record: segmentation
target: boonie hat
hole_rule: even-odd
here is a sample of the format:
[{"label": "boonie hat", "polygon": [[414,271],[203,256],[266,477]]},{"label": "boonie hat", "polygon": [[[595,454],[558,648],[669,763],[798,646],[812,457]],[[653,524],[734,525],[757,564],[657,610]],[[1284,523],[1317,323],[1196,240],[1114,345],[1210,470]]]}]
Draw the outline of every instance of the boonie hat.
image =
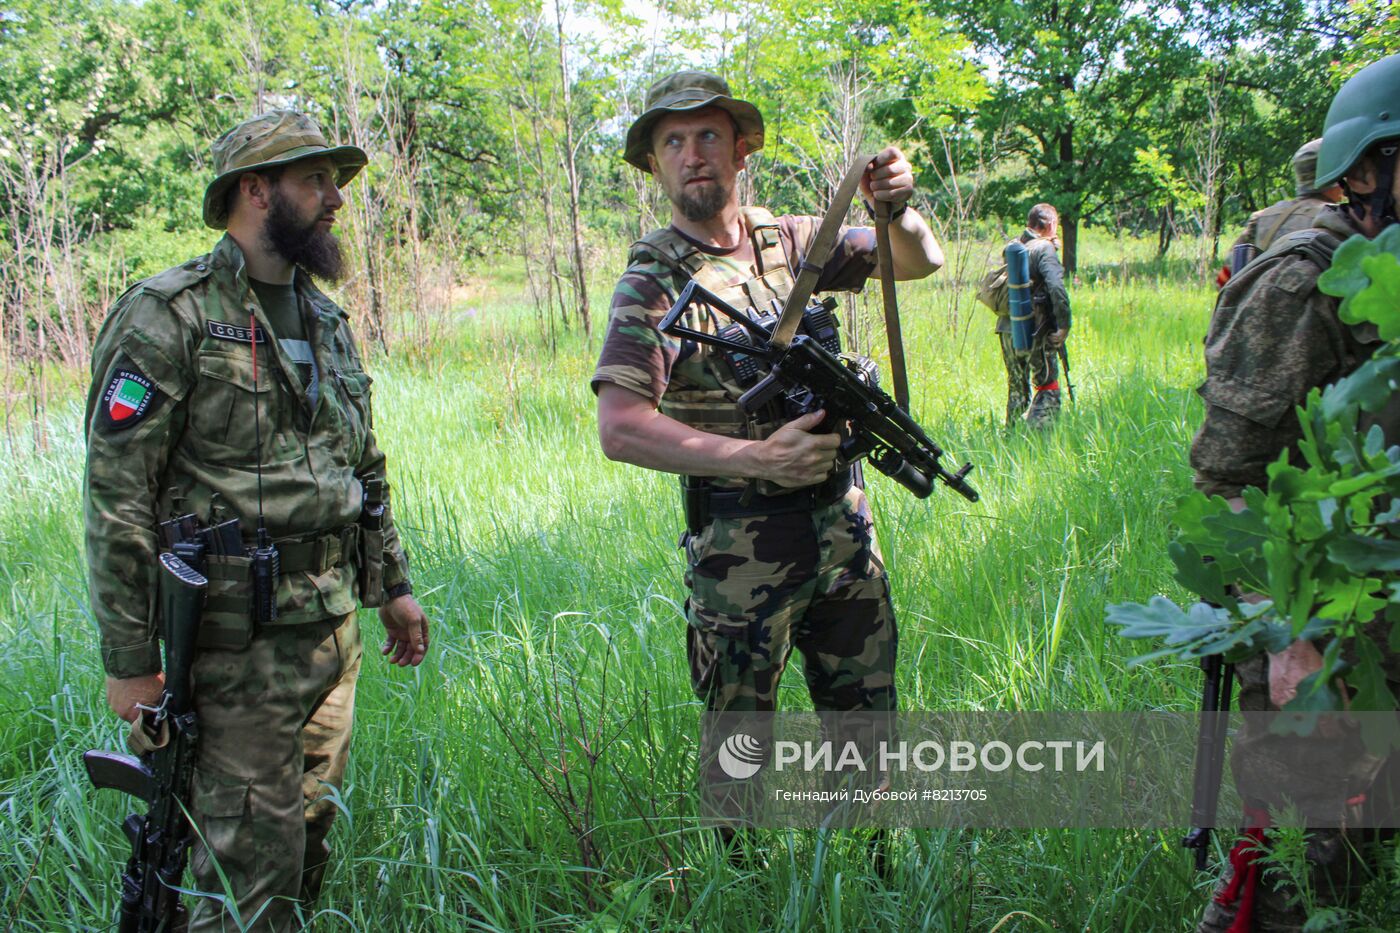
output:
[{"label": "boonie hat", "polygon": [[688,70],[675,73],[659,80],[648,90],[644,112],[632,125],[627,133],[624,152],[625,161],[647,173],[652,172],[646,158],[651,149],[651,132],[656,122],[668,113],[697,110],[712,106],[724,109],[735,119],[741,137],[746,139],[750,153],[762,148],[764,139],[764,125],[762,116],[752,104],[732,97],[729,85],[722,77],[706,72]]},{"label": "boonie hat", "polygon": [[304,113],[283,110],[264,113],[244,121],[220,137],[211,147],[216,176],[206,189],[203,204],[203,220],[210,228],[223,229],[227,226],[226,195],[241,174],[319,156],[329,157],[337,168],[337,186],[344,186],[368,163],[368,157],[361,148],[349,145],[330,147],[316,122]]}]

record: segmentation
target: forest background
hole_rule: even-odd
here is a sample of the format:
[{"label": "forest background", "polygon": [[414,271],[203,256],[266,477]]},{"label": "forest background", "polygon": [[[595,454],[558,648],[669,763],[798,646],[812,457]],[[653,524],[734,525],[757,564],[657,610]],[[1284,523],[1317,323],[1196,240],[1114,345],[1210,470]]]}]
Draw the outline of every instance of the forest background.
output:
[{"label": "forest background", "polygon": [[1029,205],[1047,199],[1061,209],[1064,264],[1078,268],[1080,230],[1088,225],[1155,237],[1159,256],[1184,232],[1202,275],[1216,257],[1221,229],[1292,191],[1289,156],[1318,131],[1329,99],[1341,80],[1396,38],[1396,13],[1385,0],[1150,0],[1128,4],[1093,0],[761,0],[645,4],[618,0],[152,0],[3,0],[0,5],[0,348],[7,429],[16,405],[44,406],[49,362],[81,369],[104,308],[130,283],[199,252],[210,239],[197,213],[213,138],[250,113],[281,106],[307,110],[338,140],[362,146],[373,160],[342,216],[354,273],[339,294],[367,343],[423,348],[442,332],[472,260],[520,257],[545,342],[570,329],[593,333],[608,299],[588,287],[591,270],[617,269],[624,244],[657,223],[656,188],[620,160],[621,140],[652,79],[678,67],[718,70],[767,116],[767,145],[750,163],[745,196],[780,211],[819,211],[842,168],[872,140],[899,140],[918,171],[922,203],[953,253],[953,276],[967,275],[967,243],[1015,230]]},{"label": "forest background", "polygon": [[[900,615],[900,703],[911,710],[1191,709],[1200,673],[1182,662],[1129,663],[1138,650],[1104,626],[1105,604],[1181,592],[1165,554],[1171,503],[1191,486],[1184,450],[1200,417],[1201,350],[1218,254],[1250,211],[1292,194],[1291,152],[1319,132],[1329,98],[1349,73],[1400,46],[1396,6],[1378,0],[1256,3],[847,0],[637,4],[595,3],[0,0],[0,378],[7,471],[0,498],[0,927],[19,930],[100,929],[114,916],[126,801],[88,788],[76,753],[122,742],[104,699],[81,554],[82,403],[91,338],[111,300],[137,279],[206,251],[218,236],[198,220],[212,139],[252,111],[285,105],[311,111],[333,139],[361,144],[373,157],[339,216],[352,274],[335,292],[371,352],[376,424],[396,486],[395,512],[435,634],[429,661],[409,673],[368,658],[357,696],[357,738],[333,841],[339,857],[311,928],[447,930],[1190,930],[1210,890],[1168,830],[896,833],[891,881],[875,879],[858,834],[765,832],[761,862],[736,871],[692,819],[697,705],[687,685],[673,481],[602,458],[587,382],[627,243],[666,216],[653,185],[620,161],[621,139],[653,78],[679,66],[713,68],[766,114],[769,140],[744,177],[745,199],[784,211],[818,212],[854,153],[898,141],[919,173],[919,201],[950,256],[939,275],[901,286],[915,416],[947,450],[976,464],[977,506],[943,493],[918,501],[876,476],[869,489]],[[1076,319],[1070,346],[1079,398],[1045,436],[1003,431],[1004,373],[989,314],[974,305],[972,283],[1037,200],[1059,205]],[[1350,911],[1322,912],[1313,929],[1391,929],[1400,907],[1400,848],[1390,847],[1382,883]],[[877,289],[846,301],[847,339],[882,357]],[[1304,842],[1282,832],[1270,872],[1296,870]],[[783,707],[805,704],[800,677],[788,673]]]}]

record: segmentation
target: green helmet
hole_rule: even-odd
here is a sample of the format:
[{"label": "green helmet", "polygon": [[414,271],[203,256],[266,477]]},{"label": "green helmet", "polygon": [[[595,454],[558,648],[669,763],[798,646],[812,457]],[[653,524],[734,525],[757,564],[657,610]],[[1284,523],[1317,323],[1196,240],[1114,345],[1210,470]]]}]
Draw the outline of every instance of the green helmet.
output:
[{"label": "green helmet", "polygon": [[1318,156],[1315,184],[1324,188],[1338,181],[1375,142],[1400,136],[1400,54],[1394,54],[1368,65],[1345,82],[1334,98],[1325,120],[1322,146]]}]

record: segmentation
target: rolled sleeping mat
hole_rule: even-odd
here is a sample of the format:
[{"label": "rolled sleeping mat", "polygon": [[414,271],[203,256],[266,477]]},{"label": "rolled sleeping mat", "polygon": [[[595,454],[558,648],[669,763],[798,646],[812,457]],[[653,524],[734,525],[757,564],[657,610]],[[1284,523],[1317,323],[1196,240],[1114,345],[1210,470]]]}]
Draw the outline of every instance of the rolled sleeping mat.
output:
[{"label": "rolled sleeping mat", "polygon": [[1005,247],[1004,256],[1006,261],[1010,316],[1010,329],[1013,348],[1019,352],[1030,351],[1034,332],[1033,309],[1029,268],[1029,255],[1025,245],[1018,240],[1013,240]]}]

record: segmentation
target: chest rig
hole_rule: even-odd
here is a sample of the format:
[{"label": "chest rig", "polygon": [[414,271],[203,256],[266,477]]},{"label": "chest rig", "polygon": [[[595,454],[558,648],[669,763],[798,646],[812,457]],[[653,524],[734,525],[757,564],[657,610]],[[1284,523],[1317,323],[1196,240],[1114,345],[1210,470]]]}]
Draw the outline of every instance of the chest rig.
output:
[{"label": "chest rig", "polygon": [[[670,227],[652,232],[632,245],[628,263],[660,262],[671,271],[671,294],[677,294],[692,279],[722,300],[758,318],[773,312],[773,302],[783,302],[794,286],[776,219],[764,208],[742,207],[741,217],[753,251],[755,276],[744,262],[708,254]],[[747,389],[728,354],[715,348],[684,340],[671,372],[670,382],[659,407],[664,414],[701,431],[760,441],[771,434],[785,421],[777,407],[746,415],[737,402]],[[685,325],[708,334],[721,330],[730,323],[705,307],[696,307],[687,312]]]}]

